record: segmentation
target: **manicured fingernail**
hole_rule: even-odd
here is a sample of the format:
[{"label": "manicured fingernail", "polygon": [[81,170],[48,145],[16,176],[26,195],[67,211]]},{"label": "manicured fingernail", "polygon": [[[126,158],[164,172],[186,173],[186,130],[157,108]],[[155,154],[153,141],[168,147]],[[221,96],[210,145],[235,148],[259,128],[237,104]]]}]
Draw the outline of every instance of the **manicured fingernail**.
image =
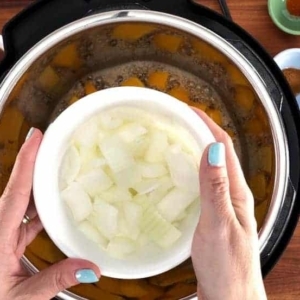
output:
[{"label": "manicured fingernail", "polygon": [[79,283],[94,283],[99,281],[99,279],[96,275],[94,271],[90,269],[81,269],[83,270],[78,270],[75,274],[75,276]]},{"label": "manicured fingernail", "polygon": [[225,166],[225,147],[223,143],[214,143],[210,145],[208,153],[208,161],[209,165],[216,167],[220,167]]},{"label": "manicured fingernail", "polygon": [[35,130],[34,126],[33,128],[32,126],[28,132],[27,137],[26,135],[25,141],[27,141],[33,134]]}]

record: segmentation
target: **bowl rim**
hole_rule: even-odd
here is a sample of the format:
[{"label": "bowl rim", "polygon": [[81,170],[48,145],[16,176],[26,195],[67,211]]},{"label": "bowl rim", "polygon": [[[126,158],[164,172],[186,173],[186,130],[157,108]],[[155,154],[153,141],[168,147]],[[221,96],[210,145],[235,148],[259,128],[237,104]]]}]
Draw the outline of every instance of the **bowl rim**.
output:
[{"label": "bowl rim", "polygon": [[[273,4],[275,2],[272,0],[268,0],[268,11],[271,18],[273,22],[278,28],[287,33],[293,35],[300,35],[300,31],[291,29],[283,25],[278,19],[275,15]],[[300,16],[299,18],[299,25],[300,23]],[[291,22],[293,22],[292,20]]]},{"label": "bowl rim", "polygon": [[[180,118],[190,126],[189,130],[195,130],[191,133],[198,143],[203,138],[209,144],[215,141],[212,133],[202,119],[186,104],[178,100],[167,94],[147,88],[133,87],[115,87],[93,93],[83,98],[69,107],[48,127],[41,144],[37,155],[33,179],[33,187],[34,199],[37,211],[46,232],[57,247],[67,256],[88,259],[86,256],[82,256],[73,251],[74,243],[68,244],[67,239],[63,234],[67,231],[63,227],[64,222],[71,222],[62,219],[62,216],[64,208],[60,205],[59,211],[54,211],[57,213],[55,222],[63,225],[59,228],[53,225],[53,212],[48,208],[52,205],[44,199],[52,199],[51,203],[59,202],[59,198],[58,179],[53,176],[58,174],[58,168],[60,163],[56,163],[56,167],[53,166],[54,161],[61,159],[57,155],[63,146],[60,142],[69,140],[70,136],[77,126],[86,120],[90,116],[96,114],[101,110],[119,106],[121,102],[120,100],[114,103],[109,105],[105,95],[115,95],[119,94],[121,98],[128,94],[143,98],[149,100],[151,98],[156,105],[164,106],[173,105],[171,113],[175,115],[174,110],[178,110],[178,119]],[[175,259],[167,260],[167,263],[160,262],[155,269],[139,271],[135,270],[131,270],[120,272],[114,268],[104,267],[95,261],[91,260],[99,266],[103,275],[114,278],[125,279],[139,279],[157,275],[172,269],[190,257],[192,237],[194,232],[193,231],[184,247],[178,247],[178,254],[174,255]],[[71,125],[67,125],[67,130],[61,131],[61,125],[75,112],[82,112],[83,107],[89,107],[85,104],[93,104],[79,117],[74,118]],[[59,130],[65,134],[55,137]],[[205,129],[207,137],[202,136]],[[97,107],[97,112],[92,110]],[[51,157],[48,156],[51,149]],[[49,180],[45,185],[45,179]],[[103,98],[99,102],[99,97]],[[73,123],[76,127],[71,127]],[[53,145],[53,141],[58,142]],[[87,250],[83,250],[82,255]]]},{"label": "bowl rim", "polygon": [[299,54],[299,60],[300,58],[300,48],[289,48],[287,49],[286,49],[282,51],[275,55],[273,59],[274,59],[277,64],[278,64],[279,61],[281,61],[283,56],[288,54],[297,53]]}]

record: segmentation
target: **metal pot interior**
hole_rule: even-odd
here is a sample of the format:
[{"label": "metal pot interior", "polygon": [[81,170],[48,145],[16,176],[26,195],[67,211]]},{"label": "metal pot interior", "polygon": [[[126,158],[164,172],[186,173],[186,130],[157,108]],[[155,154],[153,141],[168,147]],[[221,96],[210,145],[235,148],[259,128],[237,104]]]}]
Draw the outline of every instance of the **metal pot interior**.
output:
[{"label": "metal pot interior", "polygon": [[[244,170],[245,176],[254,194],[255,200],[255,213],[259,229],[262,227],[273,195],[275,172],[275,154],[273,136],[266,110],[251,84],[231,59],[198,37],[170,26],[144,22],[120,22],[93,27],[66,38],[61,42],[53,45],[47,51],[34,61],[14,86],[2,110],[0,122],[0,162],[1,168],[0,187],[2,192],[9,177],[18,151],[30,127],[34,126],[43,130],[67,107],[84,96],[97,90],[123,85],[144,86],[157,89],[170,94],[191,105],[205,111],[231,136]],[[73,293],[89,299],[174,299],[188,297],[196,292],[197,285],[191,262],[190,259],[178,267],[158,276],[141,280],[119,280],[102,277],[101,281],[94,285],[77,286],[69,290]],[[29,262],[38,269],[42,269],[64,258],[63,254],[58,250],[43,231],[28,248],[25,254]],[[64,299],[78,299],[74,295],[70,298],[64,293]]]}]

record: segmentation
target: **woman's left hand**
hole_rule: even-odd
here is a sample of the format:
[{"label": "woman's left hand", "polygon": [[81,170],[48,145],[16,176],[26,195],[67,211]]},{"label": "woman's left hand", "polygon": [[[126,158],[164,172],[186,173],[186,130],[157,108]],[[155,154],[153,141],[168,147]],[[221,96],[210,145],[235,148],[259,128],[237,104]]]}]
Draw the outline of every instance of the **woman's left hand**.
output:
[{"label": "woman's left hand", "polygon": [[[42,226],[35,209],[29,205],[31,193],[34,164],[37,152],[42,139],[42,133],[35,129],[32,135],[24,144],[18,156],[8,184],[0,200],[0,295],[0,299],[11,300],[25,299],[36,300],[47,300],[57,295],[60,291],[83,282],[96,282],[100,276],[100,271],[95,265],[88,261],[77,259],[66,259],[33,276],[22,266],[21,258],[25,251],[25,249],[42,229]],[[27,224],[22,223],[25,214],[29,216],[31,221]]]}]

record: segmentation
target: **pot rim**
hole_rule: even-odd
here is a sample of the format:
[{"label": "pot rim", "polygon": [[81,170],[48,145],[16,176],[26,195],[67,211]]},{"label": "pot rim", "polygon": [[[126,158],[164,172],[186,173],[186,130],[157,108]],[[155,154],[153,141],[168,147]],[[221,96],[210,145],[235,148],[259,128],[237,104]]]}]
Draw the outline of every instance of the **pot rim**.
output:
[{"label": "pot rim", "polygon": [[114,11],[103,12],[89,16],[68,24],[50,34],[35,45],[13,66],[0,85],[0,111],[2,111],[6,101],[14,86],[35,60],[55,45],[72,36],[83,31],[99,26],[116,23],[127,22],[145,22],[168,26],[193,35],[198,38],[205,41],[213,46],[229,58],[240,70],[246,77],[254,88],[268,115],[272,133],[275,150],[275,164],[276,164],[273,193],[269,209],[263,225],[259,233],[259,247],[261,253],[273,230],[274,224],[286,193],[290,167],[289,162],[289,154],[284,126],[277,109],[273,103],[271,98],[266,89],[265,83],[258,73],[247,59],[224,39],[212,31],[192,21],[173,15],[154,11],[136,10],[112,10]]}]

